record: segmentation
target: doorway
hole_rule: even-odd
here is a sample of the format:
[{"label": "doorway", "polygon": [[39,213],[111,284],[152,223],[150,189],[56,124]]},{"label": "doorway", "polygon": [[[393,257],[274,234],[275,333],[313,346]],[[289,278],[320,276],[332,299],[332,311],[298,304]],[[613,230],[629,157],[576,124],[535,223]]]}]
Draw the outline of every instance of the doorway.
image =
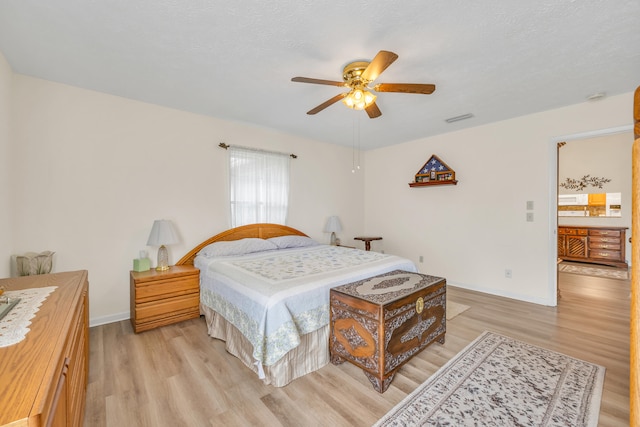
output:
[{"label": "doorway", "polygon": [[[558,295],[559,288],[558,271],[558,238],[557,231],[559,225],[580,225],[629,227],[629,232],[625,244],[626,260],[630,259],[631,249],[628,239],[630,235],[631,219],[631,150],[633,143],[633,127],[630,125],[570,135],[553,138],[550,147],[550,154],[553,159],[552,164],[556,165],[551,181],[550,190],[550,218],[555,218],[551,225],[549,244],[550,244],[550,276],[554,294]],[[612,182],[610,188],[619,188],[622,193],[622,214],[620,218],[588,218],[558,217],[558,204],[559,184],[565,180],[566,176],[560,176],[562,157],[561,152],[569,143],[574,149],[579,148],[581,143],[585,143],[585,148],[595,144],[606,145],[608,141],[618,141],[613,145],[618,146],[628,144],[627,152],[622,154],[620,158],[627,162],[628,166],[624,166],[626,172],[622,175],[616,174],[616,182]],[[600,172],[588,170],[573,178],[579,179],[586,175],[599,176]],[[613,174],[610,164],[608,168],[602,168],[603,173]],[[577,173],[581,170],[579,166],[567,169],[573,173]],[[622,180],[626,182],[618,182]]]}]

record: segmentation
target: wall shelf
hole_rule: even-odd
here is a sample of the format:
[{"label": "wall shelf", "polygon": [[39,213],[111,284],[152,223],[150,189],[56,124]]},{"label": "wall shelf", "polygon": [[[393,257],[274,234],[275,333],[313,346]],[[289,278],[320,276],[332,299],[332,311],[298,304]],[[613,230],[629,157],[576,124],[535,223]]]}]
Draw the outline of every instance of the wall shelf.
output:
[{"label": "wall shelf", "polygon": [[413,182],[409,183],[409,187],[420,187],[442,185],[457,185],[457,181],[455,178],[455,171],[435,155],[432,155],[426,163],[421,167],[420,171],[416,174]]},{"label": "wall shelf", "polygon": [[432,186],[443,185],[457,185],[458,180],[446,180],[448,181],[443,181],[437,182],[439,181],[429,182],[415,182],[409,183],[409,186],[413,188],[414,187]]}]

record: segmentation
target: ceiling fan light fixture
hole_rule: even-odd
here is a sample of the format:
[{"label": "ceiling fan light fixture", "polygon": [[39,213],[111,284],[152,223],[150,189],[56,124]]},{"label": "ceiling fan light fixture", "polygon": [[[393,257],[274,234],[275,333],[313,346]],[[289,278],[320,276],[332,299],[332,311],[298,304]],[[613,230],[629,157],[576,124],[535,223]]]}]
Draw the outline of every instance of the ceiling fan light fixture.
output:
[{"label": "ceiling fan light fixture", "polygon": [[348,92],[342,92],[308,111],[307,115],[314,115],[341,100],[347,108],[358,110],[365,110],[370,119],[379,118],[382,114],[375,101],[378,97],[369,91],[421,94],[432,94],[435,90],[435,85],[431,84],[403,83],[380,83],[370,86],[399,56],[391,51],[380,50],[371,61],[357,61],[347,64],[343,70],[343,81],[339,81],[302,77],[295,77],[290,80],[296,82],[318,84],[347,88]]},{"label": "ceiling fan light fixture", "polygon": [[368,91],[357,88],[352,90],[343,98],[342,102],[349,108],[357,110],[363,110],[375,102],[377,96]]}]

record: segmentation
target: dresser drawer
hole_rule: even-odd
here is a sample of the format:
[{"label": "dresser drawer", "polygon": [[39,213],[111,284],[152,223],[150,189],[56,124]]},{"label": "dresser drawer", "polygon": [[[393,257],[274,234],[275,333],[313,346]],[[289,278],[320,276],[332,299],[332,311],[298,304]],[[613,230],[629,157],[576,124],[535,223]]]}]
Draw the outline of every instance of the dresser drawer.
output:
[{"label": "dresser drawer", "polygon": [[604,249],[591,249],[589,252],[589,257],[593,259],[609,260],[616,261],[621,261],[621,251],[610,250]]},{"label": "dresser drawer", "polygon": [[594,249],[604,249],[617,251],[621,251],[621,244],[619,239],[602,238],[589,238],[589,248],[593,250]]},{"label": "dresser drawer", "polygon": [[570,235],[587,236],[588,234],[588,230],[584,229],[574,228],[569,228],[561,227],[557,230],[559,234]]},{"label": "dresser drawer", "polygon": [[620,239],[621,233],[619,230],[597,230],[591,229],[593,230],[589,230],[589,236],[600,237],[608,237],[618,239]]},{"label": "dresser drawer", "polygon": [[165,298],[198,292],[199,288],[199,278],[198,274],[195,274],[190,277],[185,277],[163,280],[159,280],[152,282],[140,284],[136,284],[136,303],[143,303]]},{"label": "dresser drawer", "polygon": [[572,228],[559,227],[558,230],[558,234],[567,235],[575,235],[577,234],[576,229]]},{"label": "dresser drawer", "polygon": [[614,244],[620,246],[621,242],[620,238],[615,237],[599,236],[590,236],[589,241],[589,242],[593,243],[606,244]]}]

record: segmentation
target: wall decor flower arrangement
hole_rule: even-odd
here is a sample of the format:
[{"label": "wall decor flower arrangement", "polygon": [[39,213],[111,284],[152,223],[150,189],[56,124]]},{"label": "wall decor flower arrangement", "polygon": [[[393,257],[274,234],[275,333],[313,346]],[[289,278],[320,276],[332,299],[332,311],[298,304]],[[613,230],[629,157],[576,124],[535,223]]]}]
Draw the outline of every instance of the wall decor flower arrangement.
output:
[{"label": "wall decor flower arrangement", "polygon": [[568,178],[563,182],[558,185],[563,188],[572,190],[581,191],[586,187],[590,186],[602,189],[604,184],[609,182],[612,180],[606,178],[592,177],[589,175],[585,175],[580,179],[576,179]]}]

